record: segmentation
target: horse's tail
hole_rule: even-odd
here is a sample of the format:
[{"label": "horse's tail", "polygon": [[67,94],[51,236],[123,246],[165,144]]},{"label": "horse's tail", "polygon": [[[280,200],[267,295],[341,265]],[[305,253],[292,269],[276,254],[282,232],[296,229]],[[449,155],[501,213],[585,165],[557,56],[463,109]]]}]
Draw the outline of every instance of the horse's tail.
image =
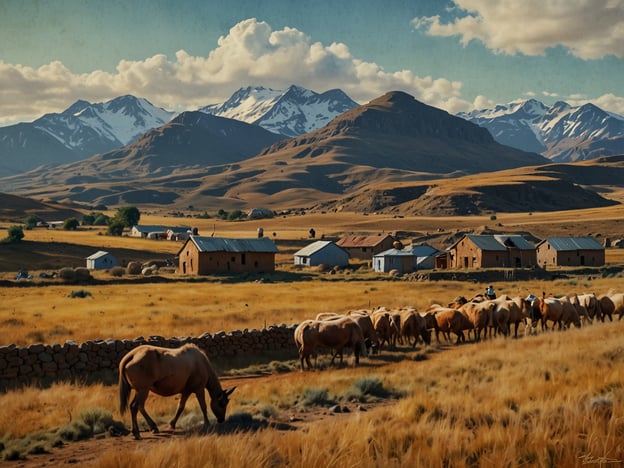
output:
[{"label": "horse's tail", "polygon": [[119,371],[119,409],[122,416],[128,408],[128,402],[131,389],[130,385],[126,377],[125,372],[125,368],[128,358],[124,357],[120,364]]}]

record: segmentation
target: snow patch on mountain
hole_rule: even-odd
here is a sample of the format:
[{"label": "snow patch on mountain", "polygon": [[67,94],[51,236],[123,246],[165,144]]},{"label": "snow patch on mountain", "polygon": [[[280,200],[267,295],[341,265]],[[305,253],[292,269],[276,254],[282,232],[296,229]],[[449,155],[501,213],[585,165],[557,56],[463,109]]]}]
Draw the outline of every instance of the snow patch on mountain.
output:
[{"label": "snow patch on mountain", "polygon": [[[614,147],[616,152],[624,152],[624,145],[615,141],[624,137],[624,116],[607,112],[592,104],[587,104],[580,106],[571,106],[561,100],[549,107],[537,100],[531,99],[526,101],[518,101],[503,105],[498,105],[491,109],[483,109],[465,113],[459,113],[458,116],[473,122],[488,129],[495,139],[500,143],[528,151],[538,152],[555,161],[573,161],[614,154]],[[591,152],[585,151],[587,144],[593,148]],[[600,143],[604,140],[604,149],[600,151]]]},{"label": "snow patch on mountain", "polygon": [[252,87],[242,88],[237,91],[226,101],[220,104],[212,104],[198,109],[202,112],[258,125],[272,132],[290,137],[294,137],[321,128],[339,115],[359,105],[340,90],[331,90],[321,94],[292,84],[287,90],[277,90],[261,87]]}]

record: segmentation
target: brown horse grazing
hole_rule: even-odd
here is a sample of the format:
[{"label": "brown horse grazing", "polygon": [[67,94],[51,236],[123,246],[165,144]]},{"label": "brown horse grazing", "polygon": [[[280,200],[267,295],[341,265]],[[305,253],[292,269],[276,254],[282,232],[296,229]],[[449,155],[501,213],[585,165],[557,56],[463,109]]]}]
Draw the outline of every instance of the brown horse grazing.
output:
[{"label": "brown horse grazing", "polygon": [[154,433],[159,432],[156,424],[146,412],[144,405],[150,391],[162,396],[181,395],[176,414],[170,423],[171,429],[175,429],[176,422],[181,414],[190,395],[195,393],[204,417],[204,427],[208,428],[208,420],[204,389],[208,389],[211,399],[211,409],[219,423],[224,421],[230,394],[234,391],[235,387],[229,390],[223,390],[216,374],[205,353],[193,344],[187,344],[175,350],[148,345],[142,345],[127,353],[122,359],[119,365],[119,379],[120,413],[124,414],[128,406],[128,400],[132,388],[136,391],[130,406],[132,421],[132,432],[136,440],[141,439],[137,421],[137,414],[139,410]]}]

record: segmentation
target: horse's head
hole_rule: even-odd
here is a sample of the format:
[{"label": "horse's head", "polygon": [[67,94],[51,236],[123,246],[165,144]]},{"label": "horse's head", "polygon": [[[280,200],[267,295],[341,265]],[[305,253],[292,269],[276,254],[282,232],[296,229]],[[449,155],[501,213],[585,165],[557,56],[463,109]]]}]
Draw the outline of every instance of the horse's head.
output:
[{"label": "horse's head", "polygon": [[211,409],[216,418],[219,423],[223,422],[225,419],[226,412],[229,401],[229,395],[234,391],[236,387],[234,387],[228,390],[224,390],[219,394],[217,398],[211,399]]}]

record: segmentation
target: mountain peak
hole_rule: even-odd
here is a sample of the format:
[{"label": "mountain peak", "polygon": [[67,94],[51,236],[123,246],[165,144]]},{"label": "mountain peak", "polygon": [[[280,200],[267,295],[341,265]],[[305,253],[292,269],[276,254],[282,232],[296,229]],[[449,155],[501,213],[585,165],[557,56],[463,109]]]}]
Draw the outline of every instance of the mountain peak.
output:
[{"label": "mountain peak", "polygon": [[293,137],[322,127],[337,116],[358,105],[340,90],[334,90],[321,94],[293,84],[283,91],[260,87],[252,87],[242,88],[235,92],[228,100],[221,104],[213,104],[198,109],[202,112],[223,117],[233,118],[244,122],[256,124],[271,132],[288,137]]}]

